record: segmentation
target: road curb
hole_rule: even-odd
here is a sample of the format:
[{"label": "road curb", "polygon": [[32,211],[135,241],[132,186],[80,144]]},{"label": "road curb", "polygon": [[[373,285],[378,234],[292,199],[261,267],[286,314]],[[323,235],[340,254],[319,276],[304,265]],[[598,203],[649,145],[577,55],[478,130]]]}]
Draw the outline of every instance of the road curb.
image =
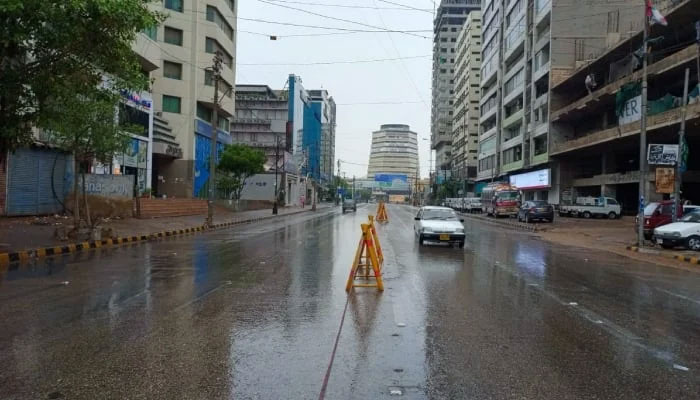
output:
[{"label": "road curb", "polygon": [[37,259],[59,255],[68,254],[99,248],[130,243],[138,243],[170,237],[203,232],[240,225],[253,223],[274,218],[285,217],[313,211],[309,209],[275,215],[237,220],[216,224],[210,227],[204,225],[192,227],[158,232],[142,235],[136,235],[106,239],[98,241],[87,241],[67,244],[58,246],[44,247],[25,250],[21,251],[0,253],[0,266],[7,266],[13,263],[19,263],[26,262],[32,259]]},{"label": "road curb", "polygon": [[[683,255],[669,254],[650,249],[647,251],[660,256],[667,258],[673,259],[695,265],[700,265],[700,258],[696,257],[692,257]],[[640,250],[646,250],[648,249],[641,249],[636,246],[626,246],[626,250],[634,252],[640,252]]]}]

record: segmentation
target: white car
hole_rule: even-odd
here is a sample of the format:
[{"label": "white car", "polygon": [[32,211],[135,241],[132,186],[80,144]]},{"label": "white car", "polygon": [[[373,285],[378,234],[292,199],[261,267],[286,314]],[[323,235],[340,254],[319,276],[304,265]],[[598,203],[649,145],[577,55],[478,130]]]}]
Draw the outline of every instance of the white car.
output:
[{"label": "white car", "polygon": [[685,215],[677,222],[661,226],[654,230],[654,238],[657,244],[665,248],[671,248],[680,245],[682,245],[691,250],[700,251],[700,211],[695,211]]},{"label": "white car", "polygon": [[414,232],[418,239],[420,245],[424,245],[426,241],[434,241],[452,244],[458,244],[460,248],[463,248],[465,243],[465,235],[463,223],[463,219],[459,219],[454,210],[446,207],[425,206],[421,208],[415,218],[414,228]]}]

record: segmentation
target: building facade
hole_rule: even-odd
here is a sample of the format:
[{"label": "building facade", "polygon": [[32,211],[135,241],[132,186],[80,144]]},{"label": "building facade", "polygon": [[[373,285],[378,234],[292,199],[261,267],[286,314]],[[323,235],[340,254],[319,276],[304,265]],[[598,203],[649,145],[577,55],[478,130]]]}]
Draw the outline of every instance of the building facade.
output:
[{"label": "building facade", "polygon": [[523,187],[526,199],[543,199],[558,204],[559,189],[556,184],[556,167],[550,158],[549,150],[550,142],[549,105],[550,87],[572,73],[576,68],[594,58],[627,35],[630,28],[641,24],[644,4],[635,0],[612,2],[604,0],[592,0],[580,7],[572,7],[570,1],[560,0],[484,0],[482,4],[482,45],[480,133],[479,142],[477,180],[519,180],[518,175],[539,171],[548,178],[546,183]]},{"label": "building facade", "polygon": [[[236,39],[236,2],[232,0],[165,0],[158,7],[169,16],[158,28],[148,33],[161,49],[160,73],[154,77],[152,87],[154,108],[158,117],[168,121],[170,126],[162,130],[165,153],[154,153],[154,174],[158,180],[156,194],[171,197],[190,197],[204,195],[202,190],[208,180],[208,160],[213,133],[212,125],[218,126],[218,149],[231,142],[229,131],[230,118],[234,116],[234,99]],[[219,93],[220,101],[218,121],[212,122],[214,99],[214,76],[211,69],[215,52],[220,52],[223,60],[219,83]],[[171,154],[166,153],[170,144]]]},{"label": "building facade", "polygon": [[[575,71],[566,78],[552,84],[550,154],[557,163],[559,171],[558,182],[563,202],[579,196],[608,196],[616,198],[627,214],[635,214],[639,205],[639,184],[642,178],[645,184],[644,197],[647,202],[670,198],[670,189],[657,179],[657,172],[670,172],[671,178],[675,178],[674,164],[652,162],[640,168],[640,140],[641,116],[640,99],[641,65],[632,50],[642,48],[642,32],[638,30],[619,44]],[[700,203],[700,157],[695,156],[700,149],[700,95],[697,65],[698,45],[696,41],[695,21],[700,20],[700,11],[697,0],[657,2],[653,3],[667,19],[668,26],[654,24],[650,26],[649,38],[664,37],[662,41],[651,45],[648,64],[647,144],[678,145],[681,119],[685,69],[689,69],[689,92],[686,116],[686,133],[687,157],[682,175],[681,198],[695,204]],[[588,75],[594,78],[597,85],[589,90],[584,83]],[[638,10],[636,15],[641,23],[644,10]]]},{"label": "building facade", "polygon": [[380,130],[372,132],[372,141],[369,159],[367,178],[374,179],[378,174],[389,175],[403,175],[406,179],[415,179],[419,174],[419,164],[417,138],[417,133],[410,130],[409,125],[397,124],[385,124],[380,126]]},{"label": "building facade", "polygon": [[326,90],[310,90],[308,93],[314,112],[314,120],[317,112],[320,117],[320,133],[317,139],[315,134],[309,135],[309,139],[305,144],[308,149],[318,148],[317,153],[314,149],[314,158],[311,164],[315,164],[317,157],[318,171],[318,179],[321,184],[326,185],[331,183],[333,178],[335,151],[336,108],[335,102]]},{"label": "building facade", "polygon": [[436,169],[447,169],[451,168],[452,150],[453,88],[456,59],[456,47],[457,37],[470,12],[479,9],[481,0],[442,0],[436,11],[435,18],[433,22],[433,60],[432,83],[431,122],[431,149],[435,150],[435,163]]},{"label": "building facade", "polygon": [[472,186],[476,177],[476,171],[478,147],[479,125],[480,76],[481,56],[481,13],[477,11],[471,11],[457,38],[454,82],[452,137],[452,167],[453,175],[465,184],[466,192],[473,192]]},{"label": "building facade", "polygon": [[266,171],[275,171],[276,161],[280,172],[284,164],[286,144],[286,128],[288,119],[288,107],[287,92],[273,91],[268,85],[236,85],[235,104],[235,114],[231,126],[231,135],[234,143],[244,144],[261,150],[266,154],[267,160],[265,167]]}]

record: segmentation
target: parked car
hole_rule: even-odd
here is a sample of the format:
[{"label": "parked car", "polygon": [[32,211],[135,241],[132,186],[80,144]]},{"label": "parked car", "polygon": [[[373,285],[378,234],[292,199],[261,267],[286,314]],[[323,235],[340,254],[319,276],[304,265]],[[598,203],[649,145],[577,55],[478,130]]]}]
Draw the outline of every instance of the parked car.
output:
[{"label": "parked car", "polygon": [[621,215],[621,206],[615,199],[607,197],[580,197],[576,199],[576,204],[570,205],[561,205],[559,209],[559,216],[574,216],[586,218],[599,217],[606,217],[610,219],[618,219]]},{"label": "parked car", "polygon": [[355,212],[357,211],[357,207],[356,203],[354,199],[344,199],[342,205],[342,211],[344,214],[347,210],[351,210]]},{"label": "parked car", "polygon": [[517,215],[518,221],[523,221],[528,223],[535,220],[547,221],[548,222],[553,222],[554,218],[554,209],[552,205],[543,200],[530,200],[524,202],[520,208]]},{"label": "parked car", "polygon": [[414,232],[418,239],[421,246],[427,241],[434,241],[452,244],[458,244],[460,248],[464,248],[465,240],[464,226],[462,225],[463,219],[459,219],[454,210],[444,207],[425,206],[421,208],[415,218],[414,228]]},{"label": "parked car", "polygon": [[[644,217],[644,236],[646,240],[651,240],[655,229],[665,225],[671,223],[673,219],[673,200],[665,200],[658,202],[652,202],[646,205],[643,211]],[[678,219],[690,212],[698,210],[699,206],[689,205],[685,205],[675,213]],[[638,216],[636,221],[638,222]]]},{"label": "parked car", "polygon": [[467,212],[471,213],[476,212],[481,212],[483,207],[480,198],[467,198],[464,202],[464,211]]},{"label": "parked car", "polygon": [[677,222],[664,225],[654,230],[654,238],[657,244],[665,248],[671,248],[680,245],[682,245],[688,249],[696,251],[700,251],[700,211],[695,211],[685,215]]}]

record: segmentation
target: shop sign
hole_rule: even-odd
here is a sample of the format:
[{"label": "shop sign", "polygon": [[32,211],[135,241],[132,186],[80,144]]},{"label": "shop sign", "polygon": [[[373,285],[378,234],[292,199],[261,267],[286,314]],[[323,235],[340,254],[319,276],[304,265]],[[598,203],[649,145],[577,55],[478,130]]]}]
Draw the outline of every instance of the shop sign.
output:
[{"label": "shop sign", "polygon": [[510,184],[522,190],[528,190],[548,188],[551,186],[551,169],[543,169],[539,170],[510,176]]}]

